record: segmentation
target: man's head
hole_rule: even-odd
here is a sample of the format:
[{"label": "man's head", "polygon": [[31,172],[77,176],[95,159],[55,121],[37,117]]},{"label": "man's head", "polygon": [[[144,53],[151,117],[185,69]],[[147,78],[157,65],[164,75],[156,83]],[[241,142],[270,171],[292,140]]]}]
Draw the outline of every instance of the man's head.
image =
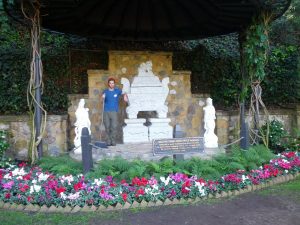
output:
[{"label": "man's head", "polygon": [[115,85],[115,79],[113,78],[109,78],[108,81],[108,86],[110,89],[114,89]]}]

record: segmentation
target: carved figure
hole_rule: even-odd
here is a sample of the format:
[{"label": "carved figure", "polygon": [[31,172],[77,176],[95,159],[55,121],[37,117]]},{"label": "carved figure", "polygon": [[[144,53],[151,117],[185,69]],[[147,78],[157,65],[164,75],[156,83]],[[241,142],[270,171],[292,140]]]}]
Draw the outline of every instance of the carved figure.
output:
[{"label": "carved figure", "polygon": [[88,114],[89,109],[88,108],[84,108],[85,102],[85,100],[84,99],[80,99],[77,110],[76,110],[75,114],[76,118],[75,127],[75,131],[74,146],[75,144],[74,153],[77,154],[81,154],[82,151],[81,146],[81,133],[83,128],[86,127],[88,128],[90,134],[91,132],[90,128],[91,124],[89,117],[89,112]]},{"label": "carved figure", "polygon": [[215,113],[215,109],[212,103],[212,99],[211,98],[207,98],[206,102],[206,106],[203,108],[204,112],[204,127],[205,131],[204,136],[204,143],[205,147],[210,148],[214,148],[218,147],[218,138],[215,134],[214,132],[215,126],[215,120],[216,118]]}]

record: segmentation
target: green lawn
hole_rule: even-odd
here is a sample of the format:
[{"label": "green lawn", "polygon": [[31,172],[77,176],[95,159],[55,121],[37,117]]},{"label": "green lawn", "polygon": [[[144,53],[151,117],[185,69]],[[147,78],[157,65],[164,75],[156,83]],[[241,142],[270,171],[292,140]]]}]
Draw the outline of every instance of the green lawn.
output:
[{"label": "green lawn", "polygon": [[299,175],[296,179],[287,183],[276,185],[273,186],[259,192],[259,194],[264,195],[278,195],[285,196],[289,198],[291,198],[295,201],[299,202],[300,204],[300,177]]}]

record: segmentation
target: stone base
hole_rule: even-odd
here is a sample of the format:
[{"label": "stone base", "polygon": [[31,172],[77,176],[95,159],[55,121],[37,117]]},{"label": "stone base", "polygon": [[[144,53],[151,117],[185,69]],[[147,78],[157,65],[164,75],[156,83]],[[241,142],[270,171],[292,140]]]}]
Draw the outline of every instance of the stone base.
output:
[{"label": "stone base", "polygon": [[144,126],[144,124],[146,121],[146,119],[125,119],[125,123],[128,124],[124,127],[123,128],[123,142],[126,143],[130,143],[147,142],[149,141],[148,132],[148,127]]},{"label": "stone base", "polygon": [[173,138],[173,127],[169,125],[169,122],[172,120],[169,118],[150,118],[149,120],[152,124],[149,128],[149,140],[151,141],[154,139],[162,139]]},{"label": "stone base", "polygon": [[204,134],[204,144],[205,148],[218,148],[218,137],[213,133],[209,134]]}]

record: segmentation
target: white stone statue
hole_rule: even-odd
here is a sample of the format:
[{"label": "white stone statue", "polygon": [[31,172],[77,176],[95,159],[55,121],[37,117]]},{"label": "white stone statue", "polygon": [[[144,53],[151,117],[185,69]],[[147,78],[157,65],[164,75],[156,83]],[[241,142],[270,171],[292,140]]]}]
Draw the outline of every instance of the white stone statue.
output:
[{"label": "white stone statue", "polygon": [[[138,74],[133,79],[131,85],[127,78],[122,78],[121,82],[123,85],[123,93],[127,93],[128,99],[128,104],[126,111],[128,119],[125,119],[126,126],[123,129],[123,143],[142,142],[147,142],[153,139],[172,138],[173,132],[173,128],[169,125],[170,119],[167,118],[168,108],[166,100],[169,93],[169,77],[165,77],[160,81],[159,77],[154,74],[152,68],[152,61],[148,61],[140,64],[138,68]],[[137,117],[139,111],[150,111],[148,112],[156,111],[158,118],[153,118],[149,119],[152,125],[149,128],[144,125],[146,119],[138,118]]]},{"label": "white stone statue", "polygon": [[215,120],[216,118],[215,113],[215,109],[212,103],[212,99],[211,98],[207,98],[206,102],[206,106],[203,108],[204,112],[204,127],[205,131],[204,136],[204,144],[206,148],[217,148],[218,146],[218,137],[216,136],[214,132],[215,126]]},{"label": "white stone statue", "polygon": [[75,144],[74,153],[76,154],[80,154],[82,153],[81,144],[81,133],[83,128],[86,127],[88,128],[90,134],[91,134],[91,130],[90,129],[91,123],[89,117],[89,112],[88,114],[89,109],[88,108],[84,108],[85,102],[85,100],[84,99],[80,99],[77,110],[76,110],[75,114],[76,118],[75,127],[75,131],[74,146]]},{"label": "white stone statue", "polygon": [[136,119],[139,111],[156,111],[159,118],[167,118],[168,108],[166,101],[167,97],[169,93],[169,86],[168,88],[169,81],[169,77],[164,78],[160,81],[159,77],[154,75],[152,68],[152,61],[148,61],[140,64],[137,76],[134,77],[131,86],[128,78],[121,78],[121,82],[123,85],[122,93],[127,93],[128,99],[128,107],[126,108],[126,112],[129,119]]}]

